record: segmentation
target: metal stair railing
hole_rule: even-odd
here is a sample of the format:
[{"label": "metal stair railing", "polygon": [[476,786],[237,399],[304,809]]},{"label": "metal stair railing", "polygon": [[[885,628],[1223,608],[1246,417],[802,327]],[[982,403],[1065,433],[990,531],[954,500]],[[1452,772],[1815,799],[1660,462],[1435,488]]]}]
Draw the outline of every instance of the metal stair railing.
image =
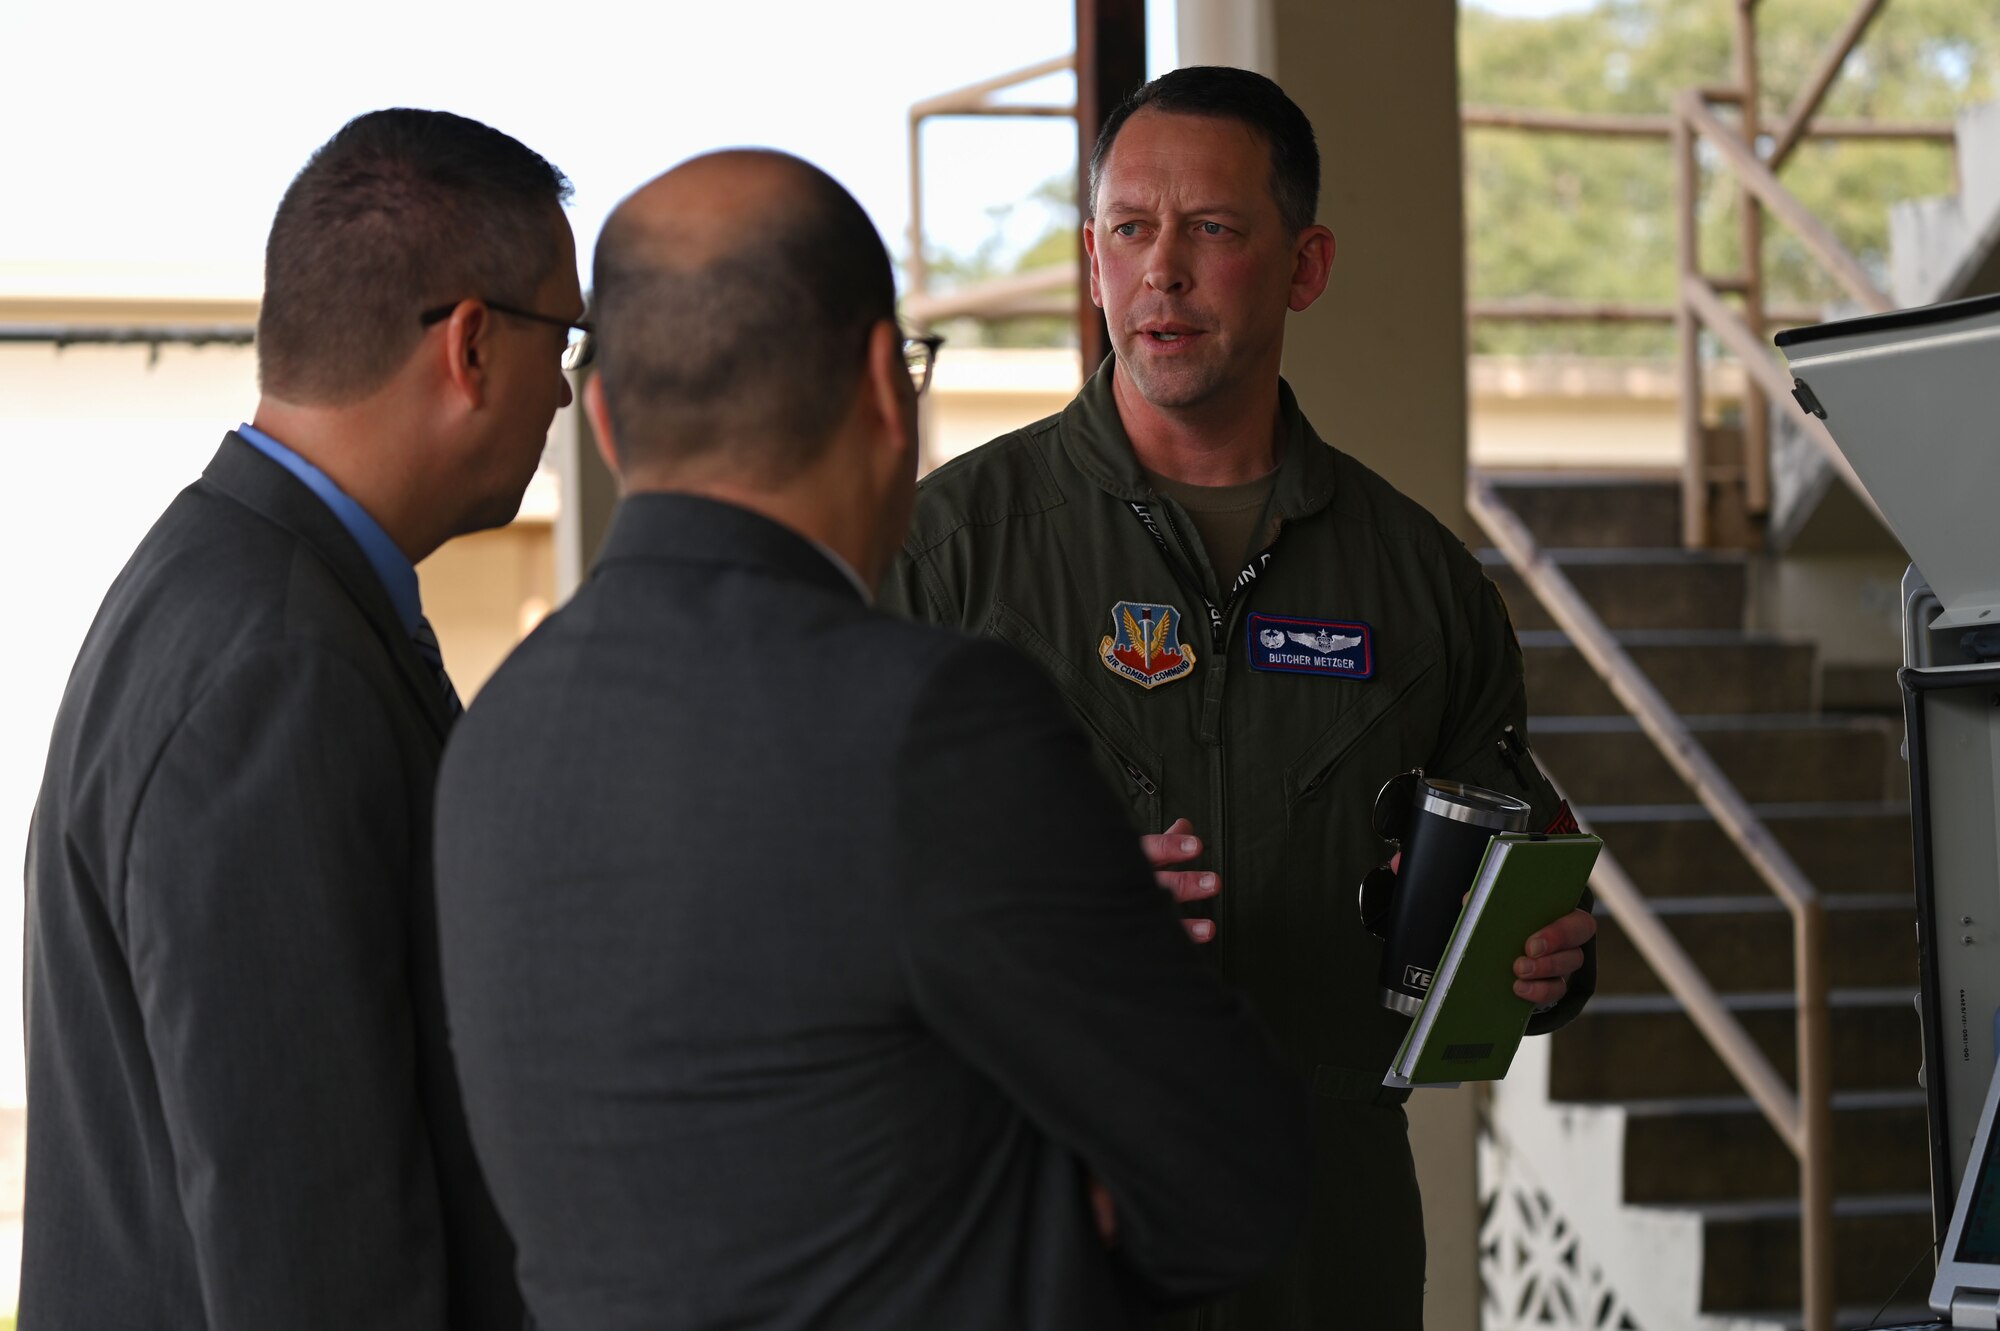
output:
[{"label": "metal stair railing", "polygon": [[967,316],[992,319],[1074,314],[1075,299],[1051,300],[1058,293],[1075,291],[1078,275],[1074,262],[973,284],[942,296],[932,295],[923,207],[924,183],[923,127],[927,121],[942,118],[1013,117],[1076,118],[1076,103],[1025,103],[1002,100],[1000,94],[1077,67],[1076,54],[1069,53],[921,100],[908,109],[909,195],[906,316],[921,331],[944,319]]},{"label": "metal stair railing", "polygon": [[1830,1040],[1824,909],[1819,893],[1593,610],[1485,479],[1474,476],[1468,486],[1467,507],[1522,580],[1791,914],[1793,921],[1798,1086],[1795,1093],[1725,1004],[1608,849],[1601,854],[1591,880],[1592,889],[1798,1160],[1800,1165],[1801,1279],[1805,1331],[1833,1331],[1834,1275]]},{"label": "metal stair railing", "polygon": [[[1867,311],[1878,313],[1894,306],[1857,260],[1776,174],[1809,132],[1826,94],[1886,0],[1862,0],[1827,49],[1775,135],[1769,153],[1760,153],[1757,0],[1735,0],[1738,87],[1685,89],[1675,100],[1670,115],[1675,165],[1678,354],[1685,453],[1683,476],[1683,539],[1690,548],[1706,547],[1711,541],[1710,483],[1721,472],[1710,465],[1702,419],[1701,331],[1706,330],[1743,363],[1747,373],[1743,405],[1743,453],[1741,469],[1731,468],[1741,484],[1747,514],[1768,513],[1771,497],[1768,402],[1790,396],[1791,381],[1777,365],[1762,332],[1769,323],[1762,252],[1766,211],[1781,220],[1829,277]],[[1705,139],[1737,185],[1742,230],[1740,274],[1712,278],[1701,271],[1698,218],[1701,184],[1697,145]],[[1813,418],[1805,432],[1870,512],[1878,511],[1822,424]],[[1739,124],[1731,126],[1714,112],[1716,103],[1736,104]],[[1741,312],[1729,308],[1724,293],[1741,296]]]}]

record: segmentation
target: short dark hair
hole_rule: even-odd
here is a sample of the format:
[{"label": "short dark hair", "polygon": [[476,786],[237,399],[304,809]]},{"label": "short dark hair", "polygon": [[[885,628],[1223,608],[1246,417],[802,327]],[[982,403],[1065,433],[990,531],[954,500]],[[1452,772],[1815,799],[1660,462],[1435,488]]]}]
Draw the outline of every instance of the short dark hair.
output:
[{"label": "short dark hair", "polygon": [[1298,232],[1316,221],[1321,167],[1314,131],[1308,118],[1274,81],[1253,71],[1223,66],[1192,66],[1171,71],[1142,86],[1115,109],[1103,124],[1090,159],[1087,216],[1095,217],[1097,195],[1104,164],[1123,125],[1136,113],[1147,108],[1167,113],[1235,120],[1255,130],[1268,144],[1271,160],[1271,190],[1286,226]]},{"label": "short dark hair", "polygon": [[809,163],[773,152],[797,169],[789,207],[753,234],[698,262],[676,263],[673,223],[654,224],[623,208],[606,224],[595,250],[591,297],[605,397],[620,460],[680,464],[730,448],[729,463],[770,484],[782,483],[818,458],[860,390],[870,330],[895,316],[894,278],[888,253],[866,212],[839,182]]},{"label": "short dark hair", "polygon": [[396,108],[359,115],[317,150],[288,187],[274,218],[266,248],[264,293],[257,328],[260,386],[268,394],[300,403],[335,404],[364,396],[385,383],[423,335],[418,311],[468,296],[525,304],[552,270],[559,254],[551,214],[570,198],[571,184],[558,169],[518,140],[476,121],[441,111]]}]

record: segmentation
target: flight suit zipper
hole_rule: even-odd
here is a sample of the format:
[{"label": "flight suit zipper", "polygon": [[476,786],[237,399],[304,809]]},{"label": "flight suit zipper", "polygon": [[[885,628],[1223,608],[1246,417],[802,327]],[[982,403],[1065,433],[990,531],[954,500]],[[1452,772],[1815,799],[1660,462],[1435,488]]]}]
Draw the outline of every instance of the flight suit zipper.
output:
[{"label": "flight suit zipper", "polygon": [[[1256,577],[1245,580],[1240,579],[1229,588],[1220,613],[1221,632],[1217,635],[1211,619],[1209,670],[1205,673],[1199,738],[1209,747],[1212,821],[1207,829],[1195,829],[1218,848],[1210,863],[1222,880],[1225,895],[1242,866],[1229,820],[1229,777],[1224,712],[1229,672],[1229,646],[1241,621]],[[1190,546],[1175,521],[1173,504],[1162,505],[1166,529],[1180,549],[1182,564]],[[1268,564],[1282,526],[1249,562],[1249,567],[1259,571]],[[1233,899],[1226,899],[1216,914],[1218,930],[1224,926],[1226,915],[1233,914]],[[1176,569],[1176,576],[1188,581],[1189,568]],[[1205,609],[1216,602],[1204,595]]]},{"label": "flight suit zipper", "polygon": [[[1217,850],[1209,857],[1212,868],[1221,878],[1226,894],[1234,871],[1233,838],[1228,835],[1227,766],[1222,731],[1223,701],[1227,683],[1227,646],[1230,635],[1230,607],[1222,610],[1222,633],[1218,636],[1211,616],[1207,643],[1210,649],[1207,671],[1200,676],[1203,693],[1198,734],[1209,753],[1211,803],[1209,824],[1195,828]],[[1165,525],[1184,557],[1189,546],[1173,515],[1173,505],[1161,506]],[[1232,903],[1224,903],[1215,911],[1218,931],[1223,928]],[[1205,594],[1201,595],[1205,610],[1216,603]],[[1176,571],[1186,581],[1192,569]]]}]

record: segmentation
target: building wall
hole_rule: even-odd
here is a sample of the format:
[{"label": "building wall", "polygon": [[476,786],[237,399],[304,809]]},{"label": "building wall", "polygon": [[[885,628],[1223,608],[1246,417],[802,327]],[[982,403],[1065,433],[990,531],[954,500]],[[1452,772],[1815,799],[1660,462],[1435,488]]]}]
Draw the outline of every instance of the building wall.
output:
[{"label": "building wall", "polygon": [[[1684,454],[1675,370],[1668,361],[1611,358],[1478,356],[1468,362],[1468,455],[1471,466],[1492,469],[1580,468],[1598,470],[1679,470]],[[1741,398],[1742,374],[1734,365],[1713,367],[1705,377],[1711,419]]]},{"label": "building wall", "polygon": [[1081,383],[1079,355],[1074,349],[1034,349],[1006,350],[946,347],[936,362],[931,389],[924,400],[921,421],[924,469],[928,470],[1007,432],[1057,412],[1075,395]]},{"label": "building wall", "polygon": [[440,549],[418,567],[427,615],[438,635],[455,688],[467,704],[513,648],[553,607],[555,592],[554,539],[550,523],[534,519],[460,538]]}]

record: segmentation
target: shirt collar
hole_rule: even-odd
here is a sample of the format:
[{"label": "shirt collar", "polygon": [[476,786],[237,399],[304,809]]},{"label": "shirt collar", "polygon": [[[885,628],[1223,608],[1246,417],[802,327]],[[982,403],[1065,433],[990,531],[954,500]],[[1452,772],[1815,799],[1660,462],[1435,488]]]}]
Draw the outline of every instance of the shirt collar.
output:
[{"label": "shirt collar", "polygon": [[859,594],[865,604],[872,606],[875,602],[875,595],[858,573],[843,557],[830,547],[813,537],[805,536],[814,548],[840,571]]},{"label": "shirt collar", "polygon": [[242,424],[236,434],[294,475],[327,506],[356,542],[384,586],[406,631],[414,634],[422,620],[419,580],[414,566],[376,520],[325,473],[279,441],[248,424]]},{"label": "shirt collar", "polygon": [[[1157,497],[1137,460],[1117,409],[1112,383],[1115,370],[1115,355],[1108,355],[1099,368],[1060,415],[1059,435],[1072,462],[1099,488],[1124,501],[1146,503]],[[1321,440],[1305,417],[1288,382],[1279,379],[1278,466],[1274,474],[1270,516],[1284,522],[1312,515],[1332,500],[1337,461],[1334,450]]]}]

